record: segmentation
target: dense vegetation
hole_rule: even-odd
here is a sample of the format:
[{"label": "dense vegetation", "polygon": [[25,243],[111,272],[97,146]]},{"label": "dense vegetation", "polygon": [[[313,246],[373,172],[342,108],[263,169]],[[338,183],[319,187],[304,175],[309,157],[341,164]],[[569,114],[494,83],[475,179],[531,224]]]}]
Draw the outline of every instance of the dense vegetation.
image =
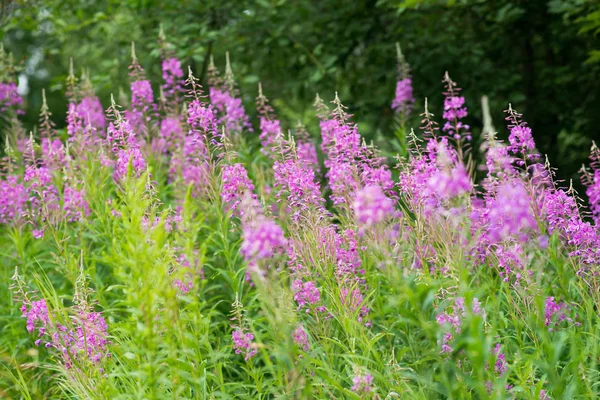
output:
[{"label": "dense vegetation", "polygon": [[395,42],[400,42],[411,63],[416,97],[420,109],[426,96],[435,108],[440,108],[439,78],[447,69],[464,88],[471,112],[466,121],[477,131],[482,124],[479,97],[488,95],[493,120],[500,121],[508,100],[527,117],[541,152],[548,155],[563,180],[573,179],[579,192],[577,172],[586,160],[591,139],[598,137],[600,98],[600,40],[596,35],[600,26],[600,8],[595,0],[364,0],[360,1],[266,0],[117,0],[55,0],[49,1],[15,0],[7,3],[21,5],[3,17],[0,37],[18,61],[24,61],[22,75],[27,79],[28,93],[24,100],[28,105],[24,122],[27,130],[33,129],[41,103],[41,91],[44,87],[57,127],[64,127],[67,108],[64,83],[69,71],[69,59],[74,57],[78,74],[85,68],[105,108],[110,104],[110,97],[128,89],[127,67],[129,42],[136,41],[141,62],[152,81],[157,82],[160,76],[156,38],[161,22],[183,65],[191,65],[202,85],[206,84],[208,63],[212,55],[222,66],[226,50],[230,53],[244,104],[251,111],[259,79],[275,102],[281,115],[293,126],[299,118],[313,131],[319,127],[312,106],[316,91],[331,98],[336,90],[349,104],[350,110],[367,140],[392,137],[395,127],[388,100],[393,95]]},{"label": "dense vegetation", "polygon": [[[0,398],[198,398],[383,399],[470,398],[569,399],[598,397],[600,222],[600,151],[585,134],[563,136],[587,146],[585,168],[576,176],[586,200],[581,200],[571,183],[559,179],[553,160],[541,151],[529,115],[559,115],[561,129],[571,125],[563,116],[576,109],[591,119],[594,94],[569,108],[549,109],[529,101],[538,89],[520,98],[510,87],[532,84],[531,76],[510,74],[479,84],[499,89],[480,100],[475,86],[464,91],[440,65],[420,64],[428,57],[413,46],[433,37],[418,29],[415,7],[444,26],[460,27],[450,16],[458,9],[476,14],[497,6],[494,2],[463,2],[437,14],[436,4],[406,4],[400,20],[416,24],[404,52],[381,36],[381,21],[360,37],[360,10],[375,8],[383,22],[390,2],[339,4],[336,12],[358,22],[322,32],[323,45],[351,49],[343,62],[335,58],[316,79],[304,74],[319,71],[320,53],[305,44],[317,39],[308,21],[310,14],[326,19],[336,2],[294,4],[308,20],[297,30],[298,47],[272,65],[261,53],[286,49],[282,30],[269,45],[241,54],[234,65],[221,44],[241,41],[239,49],[253,41],[242,15],[265,23],[254,31],[285,26],[275,12],[286,3],[220,2],[220,8],[197,8],[198,15],[212,15],[208,22],[193,20],[192,3],[183,2],[178,14],[170,3],[111,2],[107,12],[124,20],[110,20],[93,6],[59,13],[48,2],[41,27],[38,14],[17,9],[5,32],[8,45],[32,39],[15,33],[48,29],[38,49],[73,47],[90,68],[77,75],[77,56],[62,77],[62,54],[43,67],[50,77],[29,80],[30,89],[49,80],[38,108],[33,93],[24,98],[16,79],[37,74],[20,71],[14,55],[0,52],[0,110],[5,143],[0,170]],[[455,66],[468,83],[488,68],[502,76],[507,71],[490,63],[463,71],[473,61]],[[136,15],[142,5],[166,9],[157,40],[143,36],[155,28],[156,14]],[[586,83],[572,89],[571,96],[598,84],[570,71],[564,81]],[[585,3],[550,1],[546,6],[583,13]],[[575,51],[594,68],[594,47],[574,49],[565,43],[563,51]],[[201,26],[207,30],[206,48],[194,45],[191,32]],[[311,90],[321,84],[325,90],[315,97]],[[80,19],[79,27],[57,22]],[[545,98],[552,107],[565,99]],[[140,44],[121,43],[140,36]],[[533,79],[536,89],[549,82]],[[178,33],[177,43],[164,32]],[[513,6],[527,10],[530,2]]]}]

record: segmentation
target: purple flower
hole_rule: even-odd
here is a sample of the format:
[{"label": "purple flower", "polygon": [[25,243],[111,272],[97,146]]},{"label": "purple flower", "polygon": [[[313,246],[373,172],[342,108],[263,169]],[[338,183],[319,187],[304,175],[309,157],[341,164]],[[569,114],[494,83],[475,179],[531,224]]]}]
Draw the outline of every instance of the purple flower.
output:
[{"label": "purple flower", "polygon": [[308,351],[310,347],[308,336],[305,330],[300,326],[298,326],[294,331],[292,335],[293,340],[299,347],[303,348],[304,351]]},{"label": "purple flower", "polygon": [[21,97],[18,93],[17,85],[13,82],[0,82],[0,113],[3,113],[11,107],[20,106],[23,101]]},{"label": "purple flower", "polygon": [[548,226],[549,233],[552,233],[557,230],[562,233],[566,231],[570,220],[579,218],[579,213],[577,205],[574,198],[561,189],[556,190],[550,189],[546,189],[544,195],[543,208]]},{"label": "purple flower", "polygon": [[140,149],[140,146],[132,129],[127,120],[119,120],[116,126],[110,122],[107,132],[107,142],[112,145],[112,150],[117,157],[115,165],[114,176],[115,180],[119,181],[124,179],[127,175],[129,164],[131,163],[133,175],[139,178],[146,169],[147,165],[144,157]]},{"label": "purple flower", "polygon": [[[45,326],[50,323],[48,312],[47,304],[45,298],[37,301],[32,301],[29,308],[24,304],[21,308],[22,313],[23,312],[22,316],[28,320],[26,325],[27,329],[30,333],[34,331],[36,323],[39,321],[43,326]],[[40,337],[44,332],[45,331],[40,331]]]},{"label": "purple flower", "polygon": [[350,289],[346,287],[342,287],[340,290],[340,297],[341,303],[348,312],[352,313],[358,311],[358,321],[362,322],[364,318],[369,314],[369,308],[365,304],[363,296],[360,289]]},{"label": "purple flower", "polygon": [[325,214],[324,204],[325,200],[321,195],[320,188],[315,178],[314,170],[302,164],[295,160],[291,159],[284,162],[276,161],[273,166],[275,185],[278,190],[276,196],[278,202],[285,200],[292,211],[292,219],[297,221],[301,215],[308,216],[307,211],[308,209],[316,210],[321,216]]},{"label": "purple flower", "polygon": [[145,79],[141,79],[131,82],[130,86],[132,95],[131,102],[131,112],[127,112],[126,115],[132,126],[137,130],[141,129],[145,123],[149,121],[151,117],[150,113],[156,111],[156,106],[154,103],[154,98],[150,81]]},{"label": "purple flower", "polygon": [[361,374],[354,376],[352,381],[353,383],[351,390],[357,393],[368,393],[372,391],[372,387],[373,377],[371,374]]},{"label": "purple flower", "polygon": [[233,346],[236,354],[244,354],[246,361],[253,357],[253,356],[257,354],[257,349],[253,345],[254,336],[251,332],[245,333],[239,328],[235,328],[232,332],[232,336]]},{"label": "purple flower", "polygon": [[175,154],[171,157],[169,172],[170,181],[180,183],[177,187],[184,195],[191,183],[192,186],[192,197],[197,198],[205,194],[208,186],[210,171],[210,167],[208,163],[208,152],[203,136],[196,132],[192,132],[183,138],[183,143],[178,144],[179,148]]},{"label": "purple flower", "polygon": [[301,164],[318,172],[319,168],[319,162],[317,154],[317,150],[315,144],[311,142],[298,141],[296,150],[297,152],[298,160]]},{"label": "purple flower", "polygon": [[461,120],[468,115],[464,97],[459,96],[461,89],[457,87],[456,83],[451,80],[447,72],[446,73],[443,81],[445,84],[446,91],[442,94],[445,94],[443,118],[447,121],[442,128],[442,131],[447,132],[456,140],[465,139],[469,141],[471,140],[471,134],[469,131],[470,127],[459,120]]},{"label": "purple flower", "polygon": [[139,80],[131,83],[132,101],[132,107],[137,108],[145,109],[154,102],[153,91],[149,80]]},{"label": "purple flower", "polygon": [[221,116],[218,121],[219,124],[224,125],[226,130],[230,133],[241,132],[245,129],[252,132],[252,128],[247,115],[246,115],[240,98],[234,97],[228,90],[221,90],[211,86],[210,91],[210,98],[212,104]]},{"label": "purple flower", "polygon": [[395,93],[395,97],[392,103],[391,108],[396,112],[407,116],[412,109],[413,105],[415,101],[413,94],[412,79],[409,77],[402,79],[398,80],[397,83]]},{"label": "purple flower", "polygon": [[204,135],[208,138],[214,140],[221,138],[217,128],[217,118],[214,110],[211,105],[203,102],[197,99],[195,99],[190,103],[188,111],[188,124],[194,132]]},{"label": "purple flower", "polygon": [[505,118],[508,122],[508,127],[510,130],[508,150],[516,155],[520,154],[524,158],[520,159],[515,162],[516,165],[525,166],[525,160],[537,160],[540,156],[534,151],[535,145],[531,129],[522,120],[522,115],[513,110],[509,104],[509,109],[505,111],[509,115]]},{"label": "purple flower", "polygon": [[438,171],[428,179],[427,184],[430,190],[435,193],[439,198],[446,199],[456,197],[469,192],[472,190],[472,182],[470,178],[462,165],[458,164],[449,170],[450,171],[442,170]]},{"label": "purple flower", "polygon": [[592,184],[587,187],[586,192],[589,199],[590,208],[592,212],[593,217],[596,227],[600,227],[600,168],[594,171]]},{"label": "purple flower", "polygon": [[45,166],[50,170],[55,170],[65,166],[65,149],[63,144],[60,139],[51,139],[45,137],[41,139],[42,155],[42,159]]},{"label": "purple flower", "polygon": [[505,354],[501,352],[501,345],[497,344],[494,349],[494,353],[496,356],[496,360],[494,369],[496,373],[497,374],[501,376],[508,370],[508,365],[505,358]]},{"label": "purple flower", "polygon": [[177,58],[173,57],[162,61],[162,77],[165,82],[163,85],[164,93],[167,97],[172,98],[176,101],[178,100],[177,96],[183,91],[183,73],[180,62]]},{"label": "purple flower", "polygon": [[490,203],[489,208],[488,219],[490,223],[490,239],[495,242],[504,240],[510,236],[515,236],[521,240],[525,240],[527,232],[533,230],[537,229],[537,222],[532,213],[531,206],[531,199],[524,186],[519,180],[514,179],[499,186],[496,197]]},{"label": "purple flower", "polygon": [[119,180],[123,179],[127,174],[128,167],[130,163],[135,177],[140,177],[142,172],[146,169],[146,162],[139,148],[129,148],[127,149],[122,149],[117,152],[117,157],[115,169],[115,178]]},{"label": "purple flower", "polygon": [[26,189],[24,185],[18,182],[17,176],[13,175],[8,175],[5,180],[0,180],[0,224],[6,224],[13,223],[21,218],[21,215],[25,209],[28,198]]},{"label": "purple flower", "polygon": [[305,306],[312,306],[320,302],[320,292],[313,281],[304,282],[300,279],[293,280],[292,289],[294,292],[294,299],[298,304],[298,310],[303,309],[307,312],[310,312],[310,308]]},{"label": "purple flower", "polygon": [[509,149],[512,152],[516,154],[521,153],[526,154],[528,150],[533,150],[535,147],[535,143],[533,139],[532,132],[530,128],[526,126],[520,125],[522,126],[515,126],[510,130],[509,141],[510,144]]},{"label": "purple flower", "polygon": [[551,332],[559,324],[564,321],[573,322],[573,319],[567,316],[567,312],[570,312],[570,308],[567,304],[563,302],[557,303],[553,297],[546,297],[544,308],[545,324]]},{"label": "purple flower", "polygon": [[[454,304],[445,311],[436,316],[436,321],[444,331],[441,343],[441,353],[451,353],[453,349],[451,345],[455,335],[460,333],[462,330],[463,317],[468,316],[464,298],[460,297],[456,297],[454,300]],[[471,306],[471,310],[474,315],[481,315],[485,320],[485,310],[481,307],[481,303],[477,298],[473,298]]]},{"label": "purple flower", "polygon": [[161,121],[160,130],[160,137],[164,140],[166,148],[173,150],[175,150],[177,145],[181,144],[183,140],[183,133],[180,122],[178,118],[170,117],[166,117]]},{"label": "purple flower", "polygon": [[73,187],[67,186],[64,190],[64,204],[63,209],[65,213],[64,216],[66,220],[71,222],[78,221],[82,221],[84,216],[89,216],[90,212],[88,204],[84,197],[85,193],[84,189],[78,190]]},{"label": "purple flower", "polygon": [[239,206],[245,194],[247,193],[251,194],[255,199],[257,197],[252,193],[254,190],[254,186],[252,182],[248,177],[247,172],[243,165],[239,163],[231,165],[226,165],[222,171],[222,184],[221,197],[227,208],[227,210],[232,210],[237,216],[241,216],[241,211]]},{"label": "purple flower", "polygon": [[74,320],[76,328],[71,347],[69,352],[73,355],[77,356],[82,355],[94,363],[98,363],[103,357],[107,355],[106,348],[108,344],[107,335],[107,325],[101,313],[95,312],[80,312]]},{"label": "purple flower", "polygon": [[241,248],[241,252],[247,260],[252,261],[263,259],[267,259],[273,256],[274,252],[278,249],[282,249],[286,247],[287,241],[281,228],[273,221],[261,216],[256,220],[244,225],[243,230],[243,240]]},{"label": "purple flower", "polygon": [[101,103],[97,96],[85,96],[80,102],[77,106],[76,110],[83,120],[86,126],[90,125],[96,129],[100,131],[104,130],[105,126],[105,119],[104,110]]},{"label": "purple flower", "polygon": [[274,120],[264,117],[260,117],[260,130],[261,132],[259,137],[262,145],[261,152],[266,155],[270,154],[273,150],[273,148],[277,142],[278,138],[282,137],[282,132],[279,120],[273,119]]},{"label": "purple flower", "polygon": [[356,195],[353,206],[354,208],[355,217],[361,229],[369,229],[379,224],[389,217],[393,215],[395,211],[393,203],[383,192],[380,186],[368,186],[356,193]]}]

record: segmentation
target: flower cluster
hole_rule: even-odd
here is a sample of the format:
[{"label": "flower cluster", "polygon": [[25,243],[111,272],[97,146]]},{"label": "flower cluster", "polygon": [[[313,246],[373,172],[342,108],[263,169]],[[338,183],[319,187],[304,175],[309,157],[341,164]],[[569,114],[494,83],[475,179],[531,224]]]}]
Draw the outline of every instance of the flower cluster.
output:
[{"label": "flower cluster", "polygon": [[5,82],[0,82],[0,112],[3,113],[9,109],[13,107],[18,107],[24,102],[18,92],[16,84],[13,82],[3,83]]},{"label": "flower cluster", "polygon": [[361,230],[367,230],[381,223],[387,218],[394,215],[395,211],[393,203],[383,192],[380,186],[367,186],[356,193],[356,196],[353,204],[355,216]]},{"label": "flower cluster", "polygon": [[254,261],[271,258],[277,249],[285,249],[287,241],[280,226],[273,221],[263,216],[259,216],[258,218],[250,223],[245,224],[243,232],[243,240],[241,248],[241,252],[247,260]]},{"label": "flower cluster", "polygon": [[357,393],[368,393],[372,391],[373,376],[370,374],[359,374],[354,376],[352,380],[353,385],[351,388],[351,390]]},{"label": "flower cluster", "polygon": [[452,81],[447,72],[446,73],[443,80],[446,90],[444,93],[445,97],[444,102],[444,110],[443,117],[446,121],[442,129],[442,131],[446,132],[456,140],[465,139],[470,142],[471,138],[471,134],[469,131],[470,127],[461,121],[463,119],[468,115],[464,97],[459,96],[461,89]]},{"label": "flower cluster", "polygon": [[229,91],[211,87],[210,90],[210,99],[213,106],[220,116],[218,123],[224,126],[228,133],[238,133],[244,130],[252,131],[252,127],[243,107],[241,99],[232,95]]},{"label": "flower cluster", "polygon": [[50,316],[46,300],[41,299],[28,304],[24,303],[21,308],[22,315],[27,321],[27,330],[32,333],[37,327],[38,333],[38,338],[35,343],[39,345],[44,343],[46,348],[55,348],[62,356],[62,360],[67,368],[71,368],[75,362],[86,360],[96,364],[109,355],[107,349],[108,344],[107,333],[107,325],[101,313],[86,311],[81,307],[71,319],[70,326],[63,325],[54,321]]},{"label": "flower cluster", "polygon": [[239,163],[231,165],[226,165],[222,171],[222,184],[221,197],[228,210],[239,216],[243,215],[243,211],[239,206],[246,193],[250,193],[253,198],[257,197],[253,194],[254,186],[252,182],[248,177],[247,171],[243,165]]}]

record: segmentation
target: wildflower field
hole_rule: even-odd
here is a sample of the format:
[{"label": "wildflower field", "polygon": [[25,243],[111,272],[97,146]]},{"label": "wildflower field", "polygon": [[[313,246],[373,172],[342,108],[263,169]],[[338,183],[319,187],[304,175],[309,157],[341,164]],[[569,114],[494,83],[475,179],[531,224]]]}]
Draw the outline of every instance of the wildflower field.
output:
[{"label": "wildflower field", "polygon": [[301,121],[283,121],[258,84],[256,99],[258,121],[251,120],[241,101],[229,60],[220,72],[212,61],[208,67],[208,84],[203,87],[164,42],[161,49],[162,82],[150,82],[133,49],[129,68],[130,92],[102,105],[86,75],[76,77],[73,66],[66,84],[69,104],[66,129],[55,129],[46,100],[41,106],[39,127],[28,133],[19,122],[22,106],[10,55],[2,53],[0,61],[0,112],[8,127],[0,168],[0,398],[152,399],[396,399],[467,398],[561,399],[594,398],[600,394],[600,291],[600,150],[593,144],[589,164],[580,172],[587,200],[580,199],[570,183],[555,180],[551,161],[538,152],[526,119],[506,101],[505,121],[492,122],[487,115],[477,137],[464,121],[475,99],[465,99],[448,72],[439,71],[441,110],[416,103],[409,66],[399,47],[395,97],[389,100],[398,124],[388,143],[367,144],[337,93],[317,94],[315,104],[320,130],[310,132]]}]

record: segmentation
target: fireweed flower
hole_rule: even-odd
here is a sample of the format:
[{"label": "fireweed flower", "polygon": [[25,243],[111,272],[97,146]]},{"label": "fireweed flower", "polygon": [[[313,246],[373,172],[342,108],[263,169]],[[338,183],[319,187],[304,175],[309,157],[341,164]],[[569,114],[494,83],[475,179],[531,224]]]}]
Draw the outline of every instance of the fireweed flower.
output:
[{"label": "fireweed flower", "polygon": [[273,166],[275,185],[278,190],[276,196],[278,202],[286,201],[292,212],[292,219],[298,221],[301,216],[307,217],[310,213],[308,210],[316,211],[321,216],[325,215],[324,199],[321,195],[320,187],[315,178],[314,170],[300,163],[299,160],[290,159],[283,162],[276,161]]},{"label": "fireweed flower", "polygon": [[137,131],[145,131],[147,128],[146,124],[150,122],[152,114],[156,113],[156,106],[154,103],[154,97],[150,81],[146,79],[144,70],[139,63],[135,54],[135,49],[132,43],[132,62],[129,68],[130,72],[131,108],[125,114],[131,125]]},{"label": "fireweed flower", "polygon": [[[491,146],[487,149],[486,156],[487,178],[488,183],[498,180],[504,180],[508,177],[513,176],[517,174],[513,164],[515,160],[509,153],[509,148],[500,143],[495,141],[493,146]],[[485,186],[488,191],[492,190],[492,189]]]},{"label": "fireweed flower", "polygon": [[[0,82],[0,113],[3,113],[11,108],[16,107],[22,105],[23,101],[21,97],[18,93],[17,86],[14,82]],[[19,109],[16,113],[21,113]]]},{"label": "fireweed flower", "polygon": [[400,178],[397,185],[401,193],[406,193],[414,208],[417,208],[419,204],[423,204],[433,196],[434,192],[431,191],[428,181],[438,172],[437,166],[425,156],[418,156],[412,158],[410,162],[400,174]]},{"label": "fireweed flower", "polygon": [[443,80],[446,90],[442,93],[445,95],[444,104],[444,110],[443,117],[446,121],[442,129],[442,131],[446,132],[456,140],[465,139],[469,142],[471,139],[471,134],[469,131],[470,127],[462,122],[460,121],[467,116],[467,110],[464,97],[459,96],[461,89],[452,81],[447,72],[446,72]]},{"label": "fireweed flower", "polygon": [[505,111],[508,115],[505,119],[509,122],[507,125],[510,131],[508,150],[512,153],[521,157],[515,161],[515,164],[522,167],[526,165],[526,161],[532,160],[534,163],[539,159],[540,155],[535,150],[535,143],[533,138],[532,131],[522,119],[522,114],[517,113],[509,103],[509,109]]},{"label": "fireweed flower", "polygon": [[565,234],[567,239],[567,244],[576,248],[569,255],[572,257],[578,257],[584,265],[594,265],[600,263],[600,235],[595,226],[591,225],[590,222],[584,221],[580,218],[571,218],[565,230]]},{"label": "fireweed flower", "polygon": [[179,268],[181,273],[179,275],[181,279],[178,278],[173,280],[173,284],[181,293],[186,294],[190,292],[194,287],[194,279],[197,275],[200,279],[204,279],[204,275],[203,271],[200,267],[198,257],[197,259],[198,252],[195,250],[192,259],[188,258],[185,253],[181,253],[178,257]]},{"label": "fireweed flower", "polygon": [[182,182],[177,187],[182,193],[186,192],[189,185],[192,184],[192,196],[197,198],[205,194],[209,182],[210,172],[210,167],[208,163],[208,152],[205,142],[204,137],[194,131],[188,135],[184,137],[183,142],[179,144],[180,147],[170,160],[169,177],[171,182]]},{"label": "fireweed flower", "polygon": [[412,80],[411,76],[403,79],[398,80],[395,91],[395,97],[392,103],[391,108],[397,113],[405,115],[408,115],[412,109],[415,100],[413,96]]},{"label": "fireweed flower", "polygon": [[586,188],[586,193],[589,199],[590,208],[592,212],[593,219],[597,228],[600,226],[600,169],[594,170],[593,180],[591,184]]},{"label": "fireweed flower", "polygon": [[93,95],[89,95],[82,98],[80,102],[77,104],[76,109],[77,113],[83,118],[84,123],[86,126],[90,125],[99,131],[103,131],[106,123],[105,119],[104,110],[101,103],[97,96]]},{"label": "fireweed flower", "polygon": [[555,327],[564,321],[573,322],[573,319],[566,315],[570,312],[570,308],[567,303],[561,302],[559,303],[555,301],[554,297],[547,297],[545,301],[544,308],[544,316],[545,326],[547,326],[549,331],[553,331]]},{"label": "fireweed flower", "polygon": [[181,126],[180,119],[173,117],[167,117],[161,120],[160,129],[160,137],[164,142],[164,147],[163,151],[175,151],[178,145],[180,145],[183,140],[183,132]]},{"label": "fireweed flower", "polygon": [[470,178],[461,163],[448,170],[439,170],[427,180],[427,184],[430,191],[436,194],[439,198],[446,199],[456,197],[471,191],[473,186]]},{"label": "fireweed flower", "polygon": [[247,361],[257,354],[257,349],[253,346],[254,334],[249,332],[245,333],[241,328],[235,328],[232,333],[233,348],[235,349],[235,354],[244,354],[245,361]]},{"label": "fireweed flower", "polygon": [[563,235],[566,231],[570,220],[575,219],[580,219],[578,207],[574,198],[561,189],[553,190],[555,189],[545,189],[543,203],[543,211],[550,235],[557,229]]},{"label": "fireweed flower", "polygon": [[23,318],[26,318],[27,321],[26,326],[27,330],[31,333],[35,330],[35,326],[38,321],[42,324],[39,332],[39,336],[42,336],[45,332],[45,326],[50,323],[48,312],[47,304],[45,298],[37,301],[32,301],[29,307],[24,303],[21,308]]},{"label": "fireweed flower", "polygon": [[225,126],[226,132],[231,133],[242,132],[244,129],[252,132],[252,127],[243,107],[241,99],[234,96],[227,90],[211,87],[209,91],[211,103],[220,115],[218,122],[221,125]]},{"label": "fireweed flower", "polygon": [[150,112],[155,110],[154,98],[150,82],[149,80],[139,80],[132,82],[130,87],[132,95],[131,100],[131,104],[132,110],[129,112],[125,112],[127,117],[135,127],[139,129],[146,123],[150,121],[151,117]]},{"label": "fireweed flower", "polygon": [[128,168],[131,162],[132,172],[135,177],[139,178],[146,169],[147,165],[136,136],[127,119],[121,119],[116,121],[116,125],[110,122],[107,132],[107,140],[116,156],[114,175],[115,180],[120,181],[124,179],[127,175]]},{"label": "fireweed flower", "polygon": [[231,165],[223,166],[221,179],[223,183],[221,193],[221,197],[226,206],[228,211],[233,211],[234,215],[241,217],[242,211],[239,206],[245,193],[250,193],[254,199],[257,196],[253,194],[254,186],[252,182],[248,177],[247,171],[243,165],[239,163]]},{"label": "fireweed flower", "polygon": [[220,138],[220,134],[218,131],[217,126],[218,120],[215,111],[211,105],[201,101],[199,99],[195,99],[190,104],[188,110],[188,117],[187,122],[191,129],[191,132],[195,132],[205,136],[213,141]]},{"label": "fireweed flower", "polygon": [[352,380],[353,384],[351,390],[357,393],[369,393],[373,390],[372,386],[373,380],[373,376],[370,374],[359,374],[354,376]]},{"label": "fireweed flower", "polygon": [[501,241],[511,236],[515,237],[522,241],[526,241],[528,232],[537,229],[537,222],[532,213],[531,206],[531,199],[524,186],[519,180],[514,179],[499,186],[496,197],[490,202],[488,216],[490,223],[490,237],[492,241]]},{"label": "fireweed flower", "polygon": [[69,103],[69,108],[67,116],[67,132],[69,136],[68,141],[71,150],[70,153],[76,155],[76,158],[86,160],[92,150],[100,141],[96,133],[96,128],[88,123],[86,124],[84,119],[75,103]]},{"label": "fireweed flower", "polygon": [[271,120],[266,117],[260,117],[260,136],[259,136],[262,145],[261,152],[266,155],[270,154],[277,143],[282,137],[282,132],[280,124],[280,121],[275,119]]},{"label": "fireweed flower", "polygon": [[505,373],[508,369],[508,364],[506,361],[505,354],[501,352],[501,345],[497,343],[493,351],[495,356],[496,356],[496,361],[494,366],[494,370],[497,375],[501,376],[505,374]]},{"label": "fireweed flower", "polygon": [[301,348],[305,351],[308,351],[310,347],[308,336],[306,332],[303,327],[299,326],[293,331],[292,335],[293,341]]},{"label": "fireweed flower", "polygon": [[0,180],[0,224],[9,224],[19,220],[27,205],[28,197],[25,186],[21,183],[19,183],[18,177],[14,175],[10,175],[6,177],[6,179]]},{"label": "fireweed flower", "polygon": [[[298,310],[303,310],[307,313],[311,312],[311,307],[319,303],[321,299],[321,295],[319,290],[316,286],[314,281],[309,281],[305,282],[301,279],[295,279],[292,283],[292,290],[294,293],[294,299],[298,305]],[[316,307],[315,310],[319,311],[321,307]]]},{"label": "fireweed flower", "polygon": [[50,170],[43,166],[37,166],[33,149],[33,143],[30,139],[28,146],[30,155],[27,155],[30,159],[25,171],[24,179],[28,196],[29,205],[26,216],[29,222],[33,224],[35,228],[32,232],[35,238],[42,238],[44,230],[40,223],[49,222],[49,218],[55,215],[55,211],[59,208],[59,199],[58,192],[52,181],[52,174]]},{"label": "fireweed flower", "polygon": [[66,220],[71,222],[78,221],[82,221],[84,216],[87,217],[90,215],[89,205],[85,199],[85,193],[84,189],[78,190],[76,187],[66,186],[64,190],[64,206],[63,204],[64,217]]},{"label": "fireweed flower", "polygon": [[355,217],[362,232],[363,231],[372,228],[381,223],[387,218],[393,215],[395,212],[394,206],[391,200],[383,192],[380,186],[367,186],[356,193],[356,195],[353,206],[354,208]]},{"label": "fireweed flower", "polygon": [[413,95],[412,78],[410,74],[410,68],[403,55],[399,44],[396,42],[397,58],[397,63],[398,75],[395,93],[395,97],[392,103],[391,107],[396,113],[401,115],[404,118],[408,117],[411,111],[415,101]]},{"label": "fireweed flower", "polygon": [[278,249],[285,249],[287,242],[282,229],[273,221],[263,216],[261,216],[250,223],[244,224],[243,231],[243,241],[241,247],[241,252],[247,260],[254,261],[271,258]]},{"label": "fireweed flower", "polygon": [[493,252],[497,259],[498,274],[502,278],[504,282],[512,282],[516,285],[520,284],[521,279],[525,278],[527,280],[532,276],[533,271],[526,269],[525,253],[523,247],[520,243],[504,243],[506,244],[492,246]]},{"label": "fireweed flower", "polygon": [[300,163],[307,167],[312,168],[317,173],[319,169],[319,162],[317,154],[317,149],[315,144],[311,142],[304,142],[298,141],[296,147],[297,156]]},{"label": "fireweed flower", "polygon": [[66,165],[65,158],[65,149],[63,144],[61,140],[57,138],[55,139],[45,137],[41,139],[42,156],[42,160],[45,167],[52,171],[59,169]]},{"label": "fireweed flower", "polygon": [[162,61],[162,77],[164,81],[163,88],[165,96],[172,99],[176,104],[179,96],[183,91],[183,76],[184,76],[180,61],[175,56]]},{"label": "fireweed flower", "polygon": [[38,338],[34,344],[39,345],[44,342],[46,348],[55,348],[62,356],[64,364],[68,368],[72,367],[73,359],[80,360],[86,359],[93,363],[99,363],[104,357],[108,356],[107,347],[108,343],[107,336],[107,325],[101,313],[87,311],[84,307],[80,307],[77,313],[71,320],[72,326],[68,327],[55,322],[50,319],[46,299],[32,301],[28,306],[25,302],[21,308],[23,318],[27,318],[27,330],[32,333],[37,327],[38,333]]}]

